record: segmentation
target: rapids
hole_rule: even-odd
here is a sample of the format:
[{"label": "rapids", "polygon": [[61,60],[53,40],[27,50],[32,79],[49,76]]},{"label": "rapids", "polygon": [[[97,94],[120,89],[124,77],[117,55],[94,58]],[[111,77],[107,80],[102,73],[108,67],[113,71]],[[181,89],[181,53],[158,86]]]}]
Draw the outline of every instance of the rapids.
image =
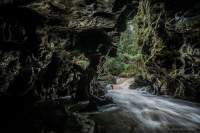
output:
[{"label": "rapids", "polygon": [[[107,120],[110,121],[112,126],[117,125],[117,130],[105,131],[106,132],[113,132],[136,133],[200,133],[200,106],[194,103],[178,99],[173,99],[175,98],[157,96],[146,93],[144,88],[133,90],[129,89],[130,79],[116,86],[115,85],[115,89],[113,89],[108,91],[107,96],[111,97],[116,105],[111,107],[104,107],[99,109],[104,113],[107,112],[108,114],[105,119],[114,119],[112,120]],[[133,129],[129,130],[121,129],[125,125],[129,124],[130,126],[125,128],[131,127]],[[122,120],[124,121],[120,123],[113,122],[115,121],[119,121]],[[117,112],[117,115],[112,114]],[[119,111],[113,111],[114,109]],[[108,118],[110,117],[116,117],[114,118]],[[106,127],[109,128],[108,124]]]}]

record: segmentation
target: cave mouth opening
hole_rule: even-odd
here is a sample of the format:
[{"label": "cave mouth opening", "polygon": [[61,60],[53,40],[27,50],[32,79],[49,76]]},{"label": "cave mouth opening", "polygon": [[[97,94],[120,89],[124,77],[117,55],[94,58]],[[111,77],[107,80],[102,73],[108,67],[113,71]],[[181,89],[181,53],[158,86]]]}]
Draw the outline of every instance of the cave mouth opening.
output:
[{"label": "cave mouth opening", "polygon": [[[106,57],[106,61],[103,66],[104,68],[99,77],[103,79],[111,79],[117,77],[136,77],[139,79],[144,79],[148,84],[150,83],[154,94],[161,95],[167,95],[189,100],[194,101],[199,101],[199,92],[197,88],[199,79],[199,70],[197,69],[198,63],[198,47],[199,39],[197,39],[199,35],[199,22],[194,21],[199,18],[199,2],[195,0],[188,2],[183,2],[176,10],[177,3],[172,1],[167,2],[142,0],[139,2],[137,10],[132,19],[128,21],[126,30],[121,35],[120,39],[117,43],[117,57]],[[193,88],[190,87],[191,84]]]},{"label": "cave mouth opening", "polygon": [[[42,0],[27,6],[15,5],[11,8],[1,8],[0,17],[0,58],[0,104],[2,108],[0,115],[3,125],[2,130],[6,129],[8,133],[16,131],[39,133],[51,133],[76,132],[78,127],[83,132],[92,132],[95,128],[94,122],[82,116],[81,112],[88,112],[98,110],[100,106],[114,102],[110,99],[106,99],[105,94],[106,84],[113,83],[112,79],[116,77],[121,77],[125,78],[134,77],[138,82],[132,86],[133,88],[148,85],[152,89],[154,94],[168,95],[195,101],[199,101],[199,54],[196,50],[199,43],[199,3],[190,11],[184,2],[175,10],[176,2],[170,1],[164,2],[144,0],[139,0],[139,7],[137,0],[114,0],[108,1],[92,0],[88,1],[84,4],[85,0],[79,0],[74,2],[71,0],[54,0],[53,2],[48,0]],[[122,103],[126,102],[128,98],[134,97],[130,108],[135,108],[134,102],[141,102],[134,93],[130,96],[117,96],[117,100]],[[147,105],[153,105],[148,103],[148,99],[139,95],[143,103]],[[127,16],[133,11],[134,6],[137,11],[129,16],[135,15],[130,21]],[[130,85],[122,81],[122,86],[118,85],[112,88],[126,87]],[[134,92],[125,88],[125,94]],[[6,1],[15,1],[17,4],[17,0],[3,0]],[[99,81],[106,81],[106,83],[99,83]],[[124,126],[128,129],[133,129],[131,127]],[[174,111],[174,106],[169,107]],[[107,114],[104,118],[109,118]],[[67,1],[71,4],[66,5]],[[189,47],[190,51],[185,50]],[[115,41],[120,37],[118,42]]]},{"label": "cave mouth opening", "polygon": [[132,15],[126,18],[125,29],[120,35],[118,42],[115,44],[117,48],[117,53],[115,57],[113,57],[105,56],[106,60],[102,67],[103,67],[103,72],[102,70],[99,74],[99,79],[108,79],[116,77],[122,77],[126,78],[131,77],[141,77],[146,78],[147,76],[147,72],[146,65],[149,59],[148,58],[153,50],[154,49],[148,49],[148,47],[150,48],[151,43],[159,43],[159,39],[155,37],[155,29],[156,28],[151,25],[159,20],[159,18],[153,21],[154,22],[151,21],[150,10],[150,4],[148,1],[144,0],[145,1],[140,1],[137,6],[136,11],[134,9],[134,14],[132,10]]}]

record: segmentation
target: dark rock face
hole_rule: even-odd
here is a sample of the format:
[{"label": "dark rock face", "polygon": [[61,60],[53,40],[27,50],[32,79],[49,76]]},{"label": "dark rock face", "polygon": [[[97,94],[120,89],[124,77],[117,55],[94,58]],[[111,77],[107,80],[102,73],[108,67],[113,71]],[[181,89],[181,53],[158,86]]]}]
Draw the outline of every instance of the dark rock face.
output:
[{"label": "dark rock face", "polygon": [[[151,0],[149,2],[152,25],[153,29],[155,30],[153,35],[159,42],[150,43],[146,42],[142,52],[148,57],[151,57],[147,63],[148,79],[152,82],[157,94],[164,94],[171,95],[196,101],[199,101],[200,92],[198,88],[200,84],[199,75],[200,70],[199,69],[199,63],[200,51],[199,47],[200,39],[199,41],[200,25],[199,21],[200,9],[200,4],[198,0],[184,1],[175,1],[171,0],[167,1]],[[156,45],[161,43],[161,46]],[[148,47],[148,49],[144,48]],[[157,48],[160,47],[160,49]]]},{"label": "dark rock face", "polygon": [[149,91],[153,89],[151,84],[152,83],[147,80],[143,79],[143,77],[141,76],[136,76],[135,78],[134,76],[134,81],[129,87],[129,89],[140,89],[144,87],[146,90],[147,91]]},{"label": "dark rock face", "polygon": [[[86,100],[89,95],[90,82],[95,78],[96,72],[102,56],[105,55],[115,56],[116,52],[116,49],[114,45],[120,33],[119,31],[123,31],[122,25],[126,25],[127,14],[132,13],[133,5],[132,1],[112,1],[68,0],[61,0],[45,1],[47,0],[23,1],[7,0],[0,3],[0,30],[1,34],[0,39],[1,69],[1,87],[0,91],[2,95],[17,96],[23,96],[30,95],[37,99],[49,99],[67,95],[76,95],[79,89],[85,93],[86,97]],[[86,70],[82,70],[81,68],[72,62],[73,55],[71,51],[78,51],[86,56],[89,60],[90,64]]]},{"label": "dark rock face", "polygon": [[[63,122],[62,117],[66,118],[65,114],[58,108],[59,111],[48,116],[40,114],[49,111],[48,109],[41,109],[41,112],[34,111],[34,105],[35,101],[56,99],[65,96],[70,96],[76,101],[89,100],[90,95],[99,95],[103,92],[95,89],[95,79],[97,75],[97,70],[103,60],[102,56],[107,55],[112,56],[116,56],[116,46],[114,45],[117,41],[121,33],[125,28],[126,22],[129,17],[128,14],[134,14],[133,9],[137,3],[132,0],[85,0],[4,0],[0,2],[0,96],[2,112],[1,119],[5,124],[5,132],[10,132],[10,130],[30,132],[30,129],[34,127],[33,121],[45,123],[45,120],[49,125],[48,120],[49,116],[55,117],[59,121],[57,125]],[[89,66],[85,69],[73,62],[75,56],[82,54],[89,60]],[[38,114],[42,115],[43,119],[30,117],[31,115],[38,116]],[[81,132],[93,132],[86,128]],[[32,131],[35,132],[47,132],[45,131]],[[60,133],[65,131],[59,131],[53,130]],[[70,123],[65,121],[64,123]],[[50,122],[55,120],[50,120]],[[21,123],[21,125],[16,123]]]}]

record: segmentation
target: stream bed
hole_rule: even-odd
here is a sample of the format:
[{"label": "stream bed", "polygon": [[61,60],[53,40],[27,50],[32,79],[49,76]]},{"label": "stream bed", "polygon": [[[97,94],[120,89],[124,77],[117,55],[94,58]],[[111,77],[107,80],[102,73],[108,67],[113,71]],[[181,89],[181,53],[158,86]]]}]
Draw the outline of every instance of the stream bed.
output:
[{"label": "stream bed", "polygon": [[163,97],[152,95],[140,90],[144,89],[134,90],[128,89],[128,84],[122,84],[120,89],[110,90],[108,91],[107,96],[112,97],[115,104],[107,105],[99,108],[99,112],[89,115],[96,123],[96,127],[97,133],[200,133],[200,105],[190,102],[169,97]]}]

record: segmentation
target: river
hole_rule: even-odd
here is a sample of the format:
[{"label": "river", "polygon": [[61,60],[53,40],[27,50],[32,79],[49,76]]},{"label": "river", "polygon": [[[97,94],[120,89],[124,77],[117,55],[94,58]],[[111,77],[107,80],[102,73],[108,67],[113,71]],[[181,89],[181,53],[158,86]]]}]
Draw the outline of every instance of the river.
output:
[{"label": "river", "polygon": [[125,82],[119,85],[117,89],[111,90],[108,91],[107,96],[112,97],[115,104],[109,105],[104,106],[99,108],[100,112],[92,115],[92,118],[96,121],[97,133],[200,133],[200,106],[194,103],[182,100],[169,97],[164,97],[152,95],[145,92],[142,88],[134,90],[129,89],[129,82]]}]

